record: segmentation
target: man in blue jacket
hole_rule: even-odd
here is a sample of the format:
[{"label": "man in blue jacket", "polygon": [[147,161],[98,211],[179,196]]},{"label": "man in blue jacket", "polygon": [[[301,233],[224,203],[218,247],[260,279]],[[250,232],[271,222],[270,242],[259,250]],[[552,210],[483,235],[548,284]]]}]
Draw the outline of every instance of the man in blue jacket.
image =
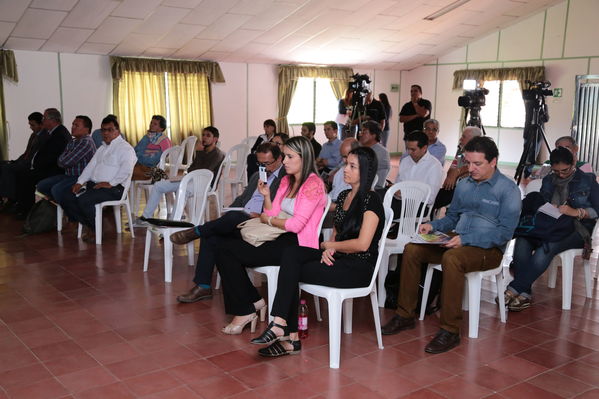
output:
[{"label": "man in blue jacket", "polygon": [[487,137],[475,137],[465,147],[465,157],[470,176],[459,183],[449,209],[445,217],[420,226],[419,233],[426,234],[435,231],[449,232],[453,230],[456,234],[445,245],[415,244],[408,244],[405,249],[401,269],[398,307],[395,315],[382,329],[382,333],[388,335],[415,327],[414,317],[418,299],[418,293],[422,263],[434,263],[441,264],[443,269],[443,283],[441,293],[441,306],[440,330],[424,349],[429,353],[440,353],[448,351],[459,344],[460,340],[459,332],[462,320],[462,311],[461,307],[464,285],[464,273],[488,270],[499,266],[507,243],[512,237],[518,222],[521,206],[521,197],[519,189],[513,181],[497,170],[498,149],[493,141]]}]

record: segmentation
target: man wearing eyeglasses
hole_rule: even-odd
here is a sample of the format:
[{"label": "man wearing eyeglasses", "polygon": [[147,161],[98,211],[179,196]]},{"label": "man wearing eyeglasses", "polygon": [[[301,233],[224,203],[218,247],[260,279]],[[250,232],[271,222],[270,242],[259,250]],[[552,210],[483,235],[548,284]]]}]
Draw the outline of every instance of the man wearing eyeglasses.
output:
[{"label": "man wearing eyeglasses", "polygon": [[[225,153],[217,147],[219,136],[219,132],[217,128],[212,126],[208,126],[203,130],[201,139],[196,146],[196,150],[194,159],[187,172],[189,172],[200,169],[207,169],[213,172],[213,182],[215,181],[221,164],[225,157]],[[145,208],[141,217],[136,220],[136,226],[140,227],[145,225],[145,219],[150,218],[154,215],[155,210],[158,208],[160,200],[163,194],[177,191],[180,185],[180,182],[183,176],[178,176],[169,180],[163,180],[156,182],[153,186]],[[187,190],[194,189],[190,187]]]},{"label": "man wearing eyeglasses", "polygon": [[[186,244],[195,239],[200,239],[200,249],[195,272],[194,285],[188,292],[177,297],[177,301],[184,303],[192,303],[212,296],[211,284],[213,271],[216,259],[216,249],[221,240],[238,232],[237,225],[242,222],[251,218],[258,217],[262,211],[264,198],[258,191],[259,171],[251,176],[247,186],[242,194],[235,199],[231,205],[229,211],[219,218],[195,227],[173,234],[170,238],[173,243],[181,245]],[[267,142],[260,145],[257,149],[256,154],[259,166],[264,166],[267,174],[267,184],[270,188],[271,200],[273,200],[281,179],[285,174],[285,170],[282,166],[283,155],[279,147],[272,143]]]},{"label": "man wearing eyeglasses", "polygon": [[122,197],[125,185],[131,177],[137,158],[133,147],[120,136],[119,125],[116,119],[109,116],[102,120],[101,128],[103,139],[103,144],[96,152],[82,172],[74,185],[62,195],[62,205],[65,213],[71,221],[79,222],[88,229],[83,237],[84,241],[91,242],[95,241],[94,233],[95,229],[95,204],[107,201],[118,200]]}]

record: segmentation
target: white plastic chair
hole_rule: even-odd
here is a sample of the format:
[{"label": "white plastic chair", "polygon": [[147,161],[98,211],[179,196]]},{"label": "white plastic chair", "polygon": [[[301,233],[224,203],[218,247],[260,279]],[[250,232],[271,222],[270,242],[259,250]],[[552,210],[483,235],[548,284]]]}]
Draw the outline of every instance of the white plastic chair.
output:
[{"label": "white plastic chair", "polygon": [[[131,184],[131,175],[125,183],[123,193],[121,199],[117,200],[101,202],[95,205],[95,237],[97,246],[102,244],[102,216],[103,208],[107,206],[113,206],[117,234],[122,234],[121,215],[121,208],[124,206],[126,210],[132,238],[135,238],[134,230],[132,226],[132,215],[129,200],[128,198],[129,188]],[[77,237],[81,239],[82,233],[82,224],[79,223]],[[62,230],[62,214],[61,216],[61,223],[60,227]],[[60,209],[61,213],[62,213],[62,209]]]},{"label": "white plastic chair", "polygon": [[[424,211],[418,216],[418,211],[422,204],[426,204],[430,196],[430,187],[424,183],[413,181],[405,181],[392,185],[387,191],[384,198],[384,205],[385,209],[390,209],[394,195],[397,191],[401,191],[401,199],[402,203],[400,216],[398,220],[399,226],[397,238],[393,239],[387,239],[382,263],[378,271],[378,294],[379,306],[383,308],[386,298],[386,291],[384,287],[384,283],[389,269],[390,256],[403,253],[405,246],[417,232],[419,227],[422,222]],[[397,262],[396,257],[393,261]]]},{"label": "white plastic chair", "polygon": [[242,144],[246,144],[251,148],[255,143],[259,136],[251,136],[244,138],[241,143]]},{"label": "white plastic chair", "polygon": [[[469,338],[478,338],[478,333],[482,279],[485,277],[493,276],[496,282],[499,306],[500,317],[501,323],[506,323],[506,309],[505,305],[504,292],[506,285],[504,279],[504,266],[508,267],[512,257],[506,251],[500,263],[496,268],[484,271],[477,271],[464,274],[468,288],[464,292],[463,309],[469,311]],[[439,264],[429,264],[426,273],[421,303],[420,320],[424,319],[426,308],[433,273],[435,269],[442,271],[442,266]]]},{"label": "white plastic chair", "polygon": [[342,308],[343,306],[344,324],[344,332],[349,335],[352,331],[352,320],[353,298],[366,296],[370,296],[378,345],[379,349],[383,349],[380,318],[379,310],[377,304],[377,289],[375,283],[378,270],[382,262],[387,235],[392,222],[393,212],[390,208],[385,208],[385,222],[381,238],[379,242],[379,251],[374,271],[370,283],[367,287],[343,289],[311,284],[300,283],[300,289],[315,296],[326,298],[328,303],[329,323],[329,346],[330,368],[339,368],[340,360],[340,349]]},{"label": "white plastic chair", "polygon": [[[177,175],[179,168],[179,164],[182,160],[182,148],[179,146],[172,146],[162,153],[157,167],[167,172],[169,179],[174,177]],[[132,180],[130,196],[133,208],[133,214],[137,215],[141,199],[141,194],[142,190],[145,191],[147,200],[147,195],[152,187],[151,179],[144,180]]]},{"label": "white plastic chair", "polygon": [[[248,271],[258,273],[265,274],[267,278],[268,302],[268,309],[272,309],[277,287],[278,276],[280,268],[280,265],[270,265],[268,266],[262,266],[254,268],[248,268]],[[331,203],[331,199],[327,195],[327,201],[324,208],[324,212],[319,224],[318,232],[319,236],[322,229],[322,226]],[[315,309],[318,321],[322,321],[320,310],[320,304],[318,296],[314,296]],[[269,321],[272,321],[274,317],[269,315]]]},{"label": "white plastic chair", "polygon": [[[214,174],[210,170],[204,169],[199,169],[191,172],[183,178],[177,192],[177,201],[175,214],[172,220],[179,221],[183,220],[183,212],[186,211],[188,217],[187,220],[195,226],[202,223],[206,204],[206,198],[209,186]],[[152,234],[163,235],[165,279],[165,282],[172,282],[173,245],[169,237],[174,233],[189,228],[187,227],[167,227],[150,225],[146,231],[146,236],[144,256],[144,272],[148,271],[149,256],[151,244]],[[190,266],[194,266],[194,249],[193,242],[187,243],[188,261]],[[188,184],[193,184],[193,189],[190,196],[187,189]]]},{"label": "white plastic chair", "polygon": [[[246,168],[247,157],[250,150],[250,146],[243,143],[234,146],[227,152],[226,157],[228,158],[228,162],[224,163],[223,171],[221,179],[221,183],[219,191],[219,199],[221,204],[224,204],[225,188],[230,184],[232,197],[234,200],[238,195],[238,190],[244,188],[246,184],[244,175]],[[233,163],[235,163],[234,172],[234,177],[230,176]]]},{"label": "white plastic chair", "polygon": [[193,135],[183,140],[180,145],[182,149],[181,156],[185,156],[186,163],[181,162],[180,167],[179,165],[179,170],[183,170],[185,171],[189,168],[193,161],[195,154],[195,147],[198,139],[199,138]]},{"label": "white plastic chair", "polygon": [[[574,261],[576,256],[582,256],[583,249],[569,249],[558,254],[554,257],[549,267],[548,288],[555,288],[557,277],[557,266],[561,264],[562,270],[562,310],[571,310],[571,304],[573,280]],[[590,260],[583,259],[583,265],[585,281],[585,293],[587,298],[592,298],[593,281]],[[591,237],[595,237],[599,232],[599,223],[596,223]]]}]

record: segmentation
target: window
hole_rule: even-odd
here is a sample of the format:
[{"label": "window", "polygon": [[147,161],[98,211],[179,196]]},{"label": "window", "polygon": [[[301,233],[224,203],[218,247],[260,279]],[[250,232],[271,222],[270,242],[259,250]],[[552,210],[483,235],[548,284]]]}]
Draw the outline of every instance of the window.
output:
[{"label": "window", "polygon": [[493,81],[485,81],[483,87],[488,89],[489,93],[486,97],[486,105],[481,108],[480,116],[484,126],[512,128],[519,128],[524,127],[525,117],[525,109],[520,88],[517,80],[506,80],[502,81],[496,80]]},{"label": "window", "polygon": [[287,117],[289,124],[301,124],[305,122],[313,122],[317,124],[321,124],[330,120],[335,120],[338,112],[338,102],[331,87],[330,80],[325,78],[299,78]]}]

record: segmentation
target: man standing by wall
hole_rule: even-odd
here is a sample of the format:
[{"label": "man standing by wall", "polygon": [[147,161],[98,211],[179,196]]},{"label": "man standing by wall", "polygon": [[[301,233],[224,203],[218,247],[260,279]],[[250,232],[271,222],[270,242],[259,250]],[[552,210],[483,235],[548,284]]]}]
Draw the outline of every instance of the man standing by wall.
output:
[{"label": "man standing by wall", "polygon": [[400,122],[404,124],[403,128],[404,130],[404,137],[403,139],[405,142],[407,134],[415,130],[421,130],[425,121],[432,114],[432,106],[430,101],[422,98],[422,88],[418,85],[412,85],[410,91],[411,101],[404,104],[399,114]]}]

